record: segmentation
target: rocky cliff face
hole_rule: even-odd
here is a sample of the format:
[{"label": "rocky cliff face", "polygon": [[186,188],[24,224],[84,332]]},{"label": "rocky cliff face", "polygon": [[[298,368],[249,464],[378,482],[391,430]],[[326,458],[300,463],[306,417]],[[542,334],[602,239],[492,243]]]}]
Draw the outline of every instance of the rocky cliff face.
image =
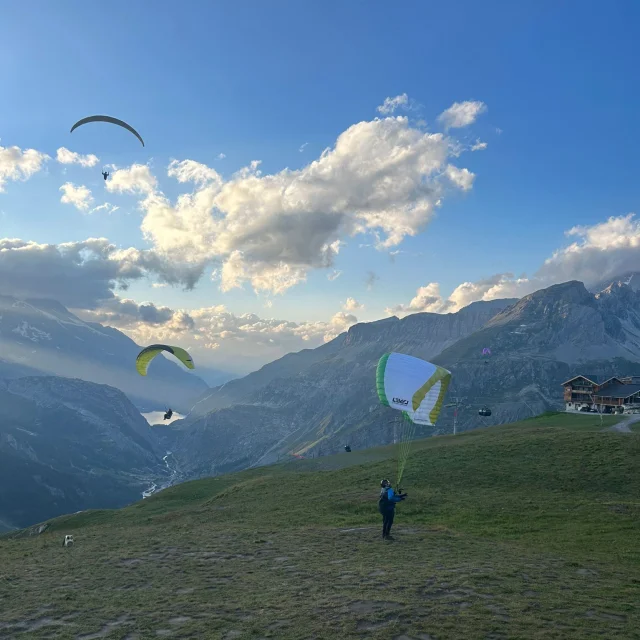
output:
[{"label": "rocky cliff face", "polygon": [[90,508],[116,508],[141,498],[141,494],[152,482],[168,474],[162,459],[164,452],[159,446],[153,431],[125,395],[117,389],[87,382],[56,377],[37,377],[0,381],[0,527],[8,528],[25,526],[62,514]]},{"label": "rocky cliff face", "polygon": [[179,365],[160,356],[153,364],[147,377],[142,378],[135,370],[135,359],[140,349],[131,339],[115,329],[82,321],[57,302],[45,300],[20,300],[0,295],[0,378],[13,378],[37,375],[55,375],[86,380],[119,388],[143,410],[150,410],[170,404],[178,411],[187,411],[208,386],[203,381],[182,369]]},{"label": "rocky cliff face", "polygon": [[203,475],[272,462],[291,452],[321,454],[340,449],[346,439],[358,446],[371,446],[393,440],[393,430],[382,427],[391,416],[383,411],[378,401],[374,384],[377,362],[382,354],[391,350],[403,351],[429,360],[444,348],[480,328],[498,312],[517,301],[503,300],[475,303],[455,314],[416,314],[400,320],[394,317],[372,323],[362,323],[320,348],[289,355],[240,380],[232,381],[213,391],[185,420],[175,423],[174,438],[170,445],[184,472]]}]

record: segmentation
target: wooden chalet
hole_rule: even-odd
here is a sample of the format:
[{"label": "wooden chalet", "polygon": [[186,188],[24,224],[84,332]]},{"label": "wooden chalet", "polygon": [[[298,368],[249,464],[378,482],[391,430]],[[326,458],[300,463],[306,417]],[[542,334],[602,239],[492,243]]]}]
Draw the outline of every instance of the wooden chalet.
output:
[{"label": "wooden chalet", "polygon": [[618,412],[619,413],[640,412],[640,376],[612,377],[602,382],[598,382],[597,377],[588,375],[578,375],[562,384],[564,391],[565,410],[569,412],[577,412],[590,411],[606,413]]}]

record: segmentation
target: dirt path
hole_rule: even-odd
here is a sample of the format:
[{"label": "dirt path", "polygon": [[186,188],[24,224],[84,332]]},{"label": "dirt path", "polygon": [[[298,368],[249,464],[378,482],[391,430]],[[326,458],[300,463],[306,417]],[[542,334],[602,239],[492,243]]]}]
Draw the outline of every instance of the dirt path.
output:
[{"label": "dirt path", "polygon": [[634,415],[627,418],[614,426],[603,429],[603,431],[615,431],[623,433],[633,433],[631,429],[630,430],[630,425],[640,421],[640,415]]}]

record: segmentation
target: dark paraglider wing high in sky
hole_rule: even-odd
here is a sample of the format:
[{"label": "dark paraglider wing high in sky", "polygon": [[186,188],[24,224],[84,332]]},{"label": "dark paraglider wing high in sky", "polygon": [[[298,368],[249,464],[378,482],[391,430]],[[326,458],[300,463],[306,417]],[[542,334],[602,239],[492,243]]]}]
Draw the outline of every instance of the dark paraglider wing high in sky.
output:
[{"label": "dark paraglider wing high in sky", "polygon": [[72,133],[77,128],[85,124],[93,122],[105,122],[120,126],[126,129],[132,133],[137,137],[144,147],[144,142],[141,136],[135,129],[125,122],[119,119],[110,116],[102,115],[93,115],[80,120],[74,124],[70,131]]}]

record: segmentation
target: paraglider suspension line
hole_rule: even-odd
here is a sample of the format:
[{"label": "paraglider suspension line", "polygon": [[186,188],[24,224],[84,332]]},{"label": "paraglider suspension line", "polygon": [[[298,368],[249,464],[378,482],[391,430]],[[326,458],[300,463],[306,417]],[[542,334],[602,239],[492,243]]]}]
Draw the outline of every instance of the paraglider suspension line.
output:
[{"label": "paraglider suspension line", "polygon": [[400,486],[402,479],[406,463],[409,453],[409,449],[415,433],[416,425],[404,411],[397,419],[399,421],[400,433],[401,433],[398,454],[398,464],[396,486]]}]

